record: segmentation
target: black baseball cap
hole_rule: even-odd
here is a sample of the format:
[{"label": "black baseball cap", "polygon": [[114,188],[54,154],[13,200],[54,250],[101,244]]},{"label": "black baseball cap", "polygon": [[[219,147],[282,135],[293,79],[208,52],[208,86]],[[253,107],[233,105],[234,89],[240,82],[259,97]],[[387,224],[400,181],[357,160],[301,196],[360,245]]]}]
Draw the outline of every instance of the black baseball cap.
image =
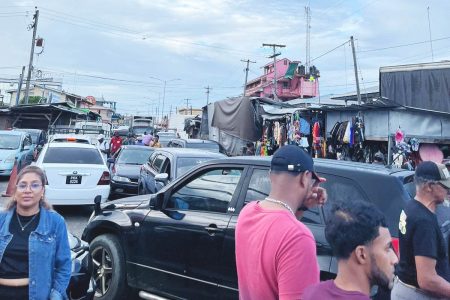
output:
[{"label": "black baseball cap", "polygon": [[321,178],[315,173],[314,168],[314,164],[313,160],[309,154],[304,150],[300,147],[296,145],[287,145],[279,148],[273,155],[271,162],[271,171],[283,171],[288,172],[299,173],[307,171],[311,172],[314,179],[321,181]]},{"label": "black baseball cap", "polygon": [[425,179],[439,182],[448,188],[450,188],[450,174],[446,166],[442,164],[438,164],[432,161],[424,161],[418,165],[415,172],[415,176],[421,178]]}]

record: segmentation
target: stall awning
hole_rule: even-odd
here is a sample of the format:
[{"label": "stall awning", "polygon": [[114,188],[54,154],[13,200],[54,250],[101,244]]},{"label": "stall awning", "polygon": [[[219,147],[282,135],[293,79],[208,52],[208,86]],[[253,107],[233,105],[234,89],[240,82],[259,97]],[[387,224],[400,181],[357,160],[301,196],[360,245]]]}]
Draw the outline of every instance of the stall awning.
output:
[{"label": "stall awning", "polygon": [[288,70],[287,70],[285,75],[284,78],[291,79],[293,79],[294,75],[298,65],[298,63],[290,63],[289,66]]}]

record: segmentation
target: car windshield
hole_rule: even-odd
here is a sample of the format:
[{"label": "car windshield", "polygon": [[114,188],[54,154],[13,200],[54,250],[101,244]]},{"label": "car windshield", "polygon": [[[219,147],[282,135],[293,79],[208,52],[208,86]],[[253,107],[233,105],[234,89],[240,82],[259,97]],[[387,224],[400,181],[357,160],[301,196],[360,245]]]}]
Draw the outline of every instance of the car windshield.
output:
[{"label": "car windshield", "polygon": [[210,157],[181,157],[177,159],[177,165],[176,176],[178,177],[183,175],[184,174],[193,167],[208,160],[214,159]]},{"label": "car windshield", "polygon": [[53,163],[76,164],[104,164],[103,160],[98,150],[90,148],[66,147],[52,147],[47,149],[45,156],[42,163]]},{"label": "car windshield", "polygon": [[15,149],[19,148],[20,144],[21,136],[19,135],[8,135],[2,134],[4,135],[0,135],[0,149]]},{"label": "car windshield", "polygon": [[204,149],[214,150],[218,152],[219,150],[219,145],[214,143],[186,143],[187,148]]},{"label": "car windshield", "polygon": [[153,129],[148,127],[144,127],[140,128],[142,127],[135,128],[137,127],[133,128],[133,133],[136,134],[141,135],[145,133],[146,132],[148,134],[153,132]]},{"label": "car windshield", "polygon": [[135,149],[131,150],[132,149],[123,149],[120,154],[117,160],[118,165],[119,164],[123,164],[140,165],[144,164],[148,159],[152,153],[153,152],[151,148],[146,148],[146,147],[142,149],[136,150]]},{"label": "car windshield", "polygon": [[30,132],[30,133],[32,140],[32,144],[37,144],[37,140],[39,136],[39,132]]}]

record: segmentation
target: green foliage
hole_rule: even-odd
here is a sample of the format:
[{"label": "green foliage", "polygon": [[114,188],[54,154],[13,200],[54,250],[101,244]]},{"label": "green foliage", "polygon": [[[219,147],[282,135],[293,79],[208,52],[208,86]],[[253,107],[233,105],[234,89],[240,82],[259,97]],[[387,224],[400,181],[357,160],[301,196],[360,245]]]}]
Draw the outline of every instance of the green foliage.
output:
[{"label": "green foliage", "polygon": [[[46,97],[36,96],[29,96],[29,99],[28,104],[33,104],[44,103],[48,100],[47,99]],[[22,98],[19,103],[20,104],[25,104],[25,100],[26,99]]]}]

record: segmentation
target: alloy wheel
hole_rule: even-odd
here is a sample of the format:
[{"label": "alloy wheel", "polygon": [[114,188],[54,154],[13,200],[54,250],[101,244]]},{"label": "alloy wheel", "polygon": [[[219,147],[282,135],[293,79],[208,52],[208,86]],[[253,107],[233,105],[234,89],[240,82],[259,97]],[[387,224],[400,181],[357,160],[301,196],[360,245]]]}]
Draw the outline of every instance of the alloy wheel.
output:
[{"label": "alloy wheel", "polygon": [[96,287],[95,296],[100,297],[104,296],[108,291],[112,282],[113,270],[114,263],[112,259],[111,254],[108,250],[103,247],[99,246],[92,251],[92,259],[94,267],[94,279],[96,283]]}]

